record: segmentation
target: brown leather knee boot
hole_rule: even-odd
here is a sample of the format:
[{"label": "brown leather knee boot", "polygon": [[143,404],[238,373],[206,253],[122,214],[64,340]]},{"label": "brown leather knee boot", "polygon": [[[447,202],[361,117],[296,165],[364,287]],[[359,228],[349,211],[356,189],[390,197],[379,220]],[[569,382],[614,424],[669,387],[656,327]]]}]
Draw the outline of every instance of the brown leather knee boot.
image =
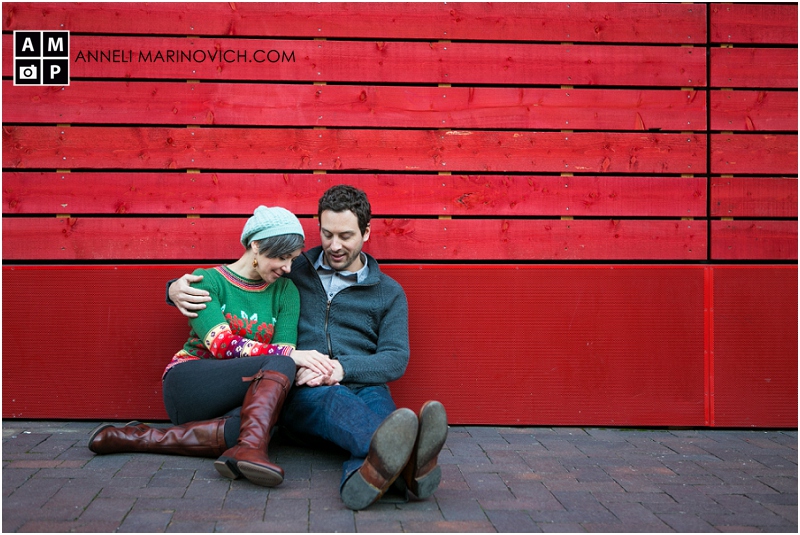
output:
[{"label": "brown leather knee boot", "polygon": [[241,411],[241,426],[237,445],[225,451],[215,463],[217,470],[224,476],[234,479],[242,475],[255,484],[270,487],[280,484],[285,476],[283,470],[269,460],[267,450],[271,430],[277,421],[283,404],[291,385],[290,378],[278,372],[260,370],[256,376],[242,379],[253,382],[246,394]]},{"label": "brown leather knee boot", "polygon": [[108,424],[96,428],[90,436],[88,446],[90,450],[98,454],[144,452],[203,457],[218,457],[226,448],[224,433],[225,417],[205,421],[189,423],[168,428],[154,428],[138,422],[132,422],[121,428]]}]

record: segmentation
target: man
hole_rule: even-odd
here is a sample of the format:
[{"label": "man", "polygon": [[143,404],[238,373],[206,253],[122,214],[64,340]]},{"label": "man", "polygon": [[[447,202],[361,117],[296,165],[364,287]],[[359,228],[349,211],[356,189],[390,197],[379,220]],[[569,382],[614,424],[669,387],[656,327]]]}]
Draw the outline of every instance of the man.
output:
[{"label": "man", "polygon": [[[408,489],[420,499],[428,497],[438,488],[441,477],[437,457],[446,440],[447,424],[444,407],[437,401],[426,402],[420,411],[419,418],[409,409],[397,409],[386,384],[403,376],[409,359],[407,300],[401,285],[381,272],[376,260],[362,251],[363,244],[369,240],[371,209],[365,193],[350,186],[338,185],[325,192],[317,205],[322,245],[300,256],[287,276],[293,280],[301,295],[301,311],[298,329],[298,348],[319,351],[330,358],[334,371],[328,376],[306,368],[298,368],[295,384],[284,405],[280,422],[288,431],[325,439],[350,452],[351,458],[344,463],[340,494],[346,506],[355,510],[363,509],[378,500],[397,479],[404,481]],[[186,275],[170,286],[169,297],[189,317],[207,301],[203,293],[189,286],[198,278]]]}]

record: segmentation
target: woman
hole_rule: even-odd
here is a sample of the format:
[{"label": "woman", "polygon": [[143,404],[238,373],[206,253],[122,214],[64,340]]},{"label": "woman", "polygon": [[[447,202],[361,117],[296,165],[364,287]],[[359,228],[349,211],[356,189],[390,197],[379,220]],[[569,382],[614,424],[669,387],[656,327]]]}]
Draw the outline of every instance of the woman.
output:
[{"label": "woman", "polygon": [[330,376],[334,369],[328,358],[316,351],[295,350],[300,303],[298,291],[293,282],[281,276],[290,272],[293,260],[304,248],[304,234],[299,220],[284,208],[259,206],[244,227],[241,240],[246,250],[239,260],[229,265],[194,271],[204,279],[198,285],[209,292],[212,299],[190,322],[191,330],[188,341],[167,366],[163,376],[163,395],[166,411],[175,426],[167,429],[152,428],[136,421],[119,428],[108,424],[98,427],[90,436],[89,447],[94,453],[148,452],[219,458],[214,465],[222,475],[234,479],[242,475],[258,485],[275,486],[283,482],[283,469],[269,461],[266,451],[271,432],[299,366]]}]

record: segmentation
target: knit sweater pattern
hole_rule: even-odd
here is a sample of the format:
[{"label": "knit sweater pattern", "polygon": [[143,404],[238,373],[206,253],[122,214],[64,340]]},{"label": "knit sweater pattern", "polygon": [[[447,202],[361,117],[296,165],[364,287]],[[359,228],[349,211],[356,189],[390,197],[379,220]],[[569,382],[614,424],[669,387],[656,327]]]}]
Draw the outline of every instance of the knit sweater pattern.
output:
[{"label": "knit sweater pattern", "polygon": [[198,311],[198,316],[189,320],[191,330],[188,340],[180,351],[173,356],[164,373],[176,365],[187,361],[203,359],[226,359],[265,355],[290,355],[297,342],[297,327],[300,309],[299,294],[293,282],[281,277],[271,284],[258,280],[245,279],[223,265],[211,269],[196,269],[193,274],[203,276],[203,280],[193,286],[208,291],[211,299],[203,310]]}]

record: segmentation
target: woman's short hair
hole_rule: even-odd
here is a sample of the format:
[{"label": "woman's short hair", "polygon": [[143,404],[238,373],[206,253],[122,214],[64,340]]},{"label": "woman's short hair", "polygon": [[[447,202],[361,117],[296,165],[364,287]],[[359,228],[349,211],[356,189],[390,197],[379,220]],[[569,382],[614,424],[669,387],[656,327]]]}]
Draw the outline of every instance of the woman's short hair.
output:
[{"label": "woman's short hair", "polygon": [[298,234],[283,234],[262,239],[256,241],[259,254],[271,258],[276,258],[290,254],[299,249],[303,249],[305,245],[304,241],[304,237]]}]

